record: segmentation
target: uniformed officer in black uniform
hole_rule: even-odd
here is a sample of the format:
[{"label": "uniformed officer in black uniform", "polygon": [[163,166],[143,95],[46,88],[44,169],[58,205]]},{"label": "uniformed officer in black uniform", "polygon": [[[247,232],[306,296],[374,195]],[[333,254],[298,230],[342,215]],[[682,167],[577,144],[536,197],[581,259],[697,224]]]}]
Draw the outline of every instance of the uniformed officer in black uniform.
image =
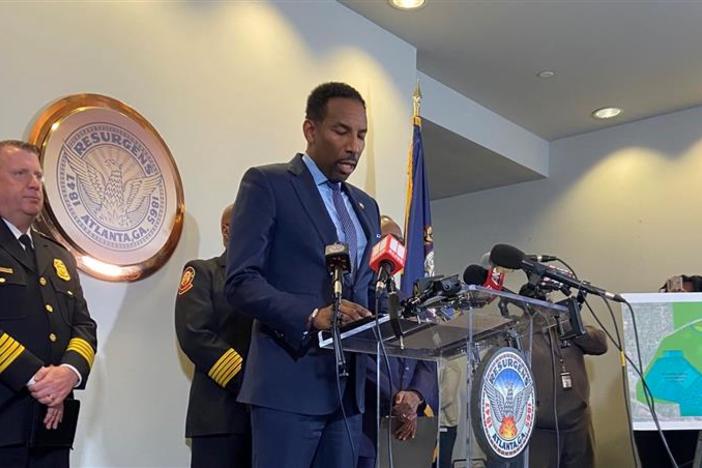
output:
[{"label": "uniformed officer in black uniform", "polygon": [[63,430],[62,421],[67,399],[73,399],[73,388],[84,389],[93,362],[96,348],[96,325],[90,316],[82,292],[74,258],[63,246],[29,228],[43,208],[42,174],[37,147],[18,141],[0,141],[0,467],[69,467],[69,447],[49,448],[29,444],[30,434],[41,426],[51,430]]},{"label": "uniformed officer in black uniform", "polygon": [[[603,331],[590,326],[585,327],[586,333],[566,343],[561,342],[555,328],[547,325],[538,316],[535,320],[532,351],[532,370],[536,386],[537,408],[536,423],[529,445],[529,463],[531,467],[550,468],[592,468],[594,464],[594,451],[590,405],[589,401],[590,387],[584,359],[584,355],[603,355],[607,350],[606,336]],[[560,448],[556,445],[556,428],[558,428],[558,440]]]},{"label": "uniformed officer in black uniform", "polygon": [[[226,252],[220,256],[206,260],[195,260],[187,263],[183,272],[176,300],[175,317],[176,330],[179,342],[183,350],[196,366],[192,382],[186,422],[186,437],[191,437],[191,466],[212,468],[221,467],[251,467],[250,419],[246,406],[236,402],[251,334],[251,320],[236,313],[227,302],[224,296],[225,268]],[[224,209],[221,221],[221,229],[225,247],[229,242],[229,225],[233,205]]]}]

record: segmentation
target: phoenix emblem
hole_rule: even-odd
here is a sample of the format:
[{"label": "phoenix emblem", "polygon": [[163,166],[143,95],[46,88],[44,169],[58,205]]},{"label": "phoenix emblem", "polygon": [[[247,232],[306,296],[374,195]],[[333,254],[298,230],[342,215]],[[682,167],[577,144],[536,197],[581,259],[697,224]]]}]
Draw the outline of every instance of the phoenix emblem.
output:
[{"label": "phoenix emblem", "polygon": [[515,392],[515,386],[513,382],[506,383],[506,394],[493,383],[486,381],[484,387],[494,415],[493,422],[494,428],[501,437],[506,440],[511,440],[517,437],[518,433],[518,427],[522,425],[527,414],[527,403],[530,397],[530,393],[532,384],[527,385]]},{"label": "phoenix emblem", "polygon": [[69,152],[66,156],[70,166],[80,180],[83,191],[97,207],[95,211],[95,218],[107,225],[125,229],[131,228],[134,223],[130,220],[129,215],[139,210],[145,201],[163,181],[160,174],[149,176],[136,176],[125,180],[125,163],[120,163],[118,159],[111,155],[105,158],[97,159],[91,163]]}]

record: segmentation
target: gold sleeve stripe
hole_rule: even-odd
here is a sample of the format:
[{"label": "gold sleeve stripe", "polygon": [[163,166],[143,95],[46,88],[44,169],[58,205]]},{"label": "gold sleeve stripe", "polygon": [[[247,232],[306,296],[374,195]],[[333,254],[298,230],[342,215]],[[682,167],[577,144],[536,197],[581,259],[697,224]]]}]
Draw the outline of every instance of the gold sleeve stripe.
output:
[{"label": "gold sleeve stripe", "polygon": [[25,349],[25,347],[8,335],[4,333],[0,339],[0,374],[5,371],[6,368],[11,365],[18,356],[20,356]]},{"label": "gold sleeve stripe", "polygon": [[92,348],[88,344],[78,341],[73,341],[75,339],[72,339],[65,351],[74,351],[85,359],[89,367],[93,367],[92,366],[94,359],[94,352]]},{"label": "gold sleeve stripe", "polygon": [[240,363],[236,365],[224,379],[221,385],[222,387],[226,387],[230,380],[240,372],[242,367],[242,363],[240,361]]},{"label": "gold sleeve stripe", "polygon": [[89,367],[92,367],[94,361],[95,353],[91,345],[83,338],[75,337],[70,340],[66,351],[73,351],[77,353],[83,357],[87,362]]},{"label": "gold sleeve stripe", "polygon": [[226,362],[228,358],[232,357],[236,352],[231,348],[222,354],[222,355],[214,364],[209,371],[208,374],[209,377],[214,378],[214,374],[218,371],[224,362]]},{"label": "gold sleeve stripe", "polygon": [[67,350],[72,350],[82,355],[89,363],[91,366],[94,359],[94,351],[91,345],[85,340],[81,338],[72,338],[69,343]]},{"label": "gold sleeve stripe", "polygon": [[0,348],[1,350],[3,346],[8,340],[12,340],[12,339],[7,333],[3,333],[1,337],[0,335]]},{"label": "gold sleeve stripe", "polygon": [[230,348],[218,359],[208,372],[208,376],[217,382],[219,385],[224,387],[237,371],[240,370],[243,360],[239,354],[234,349]]},{"label": "gold sleeve stripe", "polygon": [[18,342],[6,333],[3,333],[0,337],[0,360],[4,356],[8,354],[8,350],[13,349]]},{"label": "gold sleeve stripe", "polygon": [[234,366],[241,363],[242,361],[241,357],[237,354],[229,357],[222,365],[212,376],[213,379],[219,383],[222,379],[230,370]]},{"label": "gold sleeve stripe", "polygon": [[9,343],[0,350],[0,362],[4,361],[7,357],[15,351],[21,345],[17,342],[13,340],[11,343]]},{"label": "gold sleeve stripe", "polygon": [[229,360],[226,366],[222,367],[221,370],[216,373],[212,378],[222,385],[221,381],[222,382],[225,378],[230,373],[233,368],[242,363],[242,359],[239,357],[238,359],[234,358]]}]

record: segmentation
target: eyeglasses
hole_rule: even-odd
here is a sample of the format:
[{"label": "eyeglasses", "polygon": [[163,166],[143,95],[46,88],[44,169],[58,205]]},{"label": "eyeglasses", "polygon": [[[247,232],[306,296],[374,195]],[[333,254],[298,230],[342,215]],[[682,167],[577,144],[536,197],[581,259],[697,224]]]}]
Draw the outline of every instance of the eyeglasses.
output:
[{"label": "eyeglasses", "polygon": [[20,170],[10,171],[11,177],[19,182],[25,183],[35,178],[41,183],[45,182],[44,181],[44,176],[42,172],[38,171],[32,171],[28,169],[18,169]]}]

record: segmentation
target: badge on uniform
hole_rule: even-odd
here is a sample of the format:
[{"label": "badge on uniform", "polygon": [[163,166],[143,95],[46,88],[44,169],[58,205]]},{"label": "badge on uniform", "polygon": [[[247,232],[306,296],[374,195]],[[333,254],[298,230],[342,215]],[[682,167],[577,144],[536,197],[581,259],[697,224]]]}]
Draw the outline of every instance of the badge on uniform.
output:
[{"label": "badge on uniform", "polygon": [[53,265],[55,269],[57,276],[61,279],[65,281],[70,281],[71,277],[66,266],[62,260],[55,258],[53,261]]},{"label": "badge on uniform", "polygon": [[0,267],[0,273],[11,274],[15,273],[14,272],[13,268],[7,267]]},{"label": "badge on uniform", "polygon": [[181,295],[189,291],[193,286],[193,282],[195,274],[195,270],[189,265],[183,272],[178,290],[178,295]]}]

